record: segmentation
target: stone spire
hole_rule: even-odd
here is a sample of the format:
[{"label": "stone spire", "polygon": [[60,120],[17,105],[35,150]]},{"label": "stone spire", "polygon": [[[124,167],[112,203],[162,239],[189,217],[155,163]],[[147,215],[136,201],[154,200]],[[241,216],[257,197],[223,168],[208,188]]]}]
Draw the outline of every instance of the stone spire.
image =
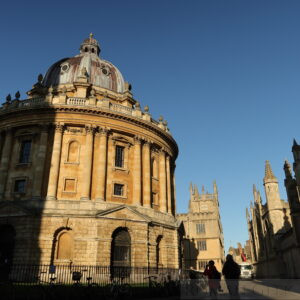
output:
[{"label": "stone spire", "polygon": [[191,181],[189,189],[191,197],[194,193],[193,188],[193,185]]},{"label": "stone spire", "polygon": [[286,179],[291,179],[292,177],[292,169],[290,164],[287,159],[286,161],[285,159],[284,168]]},{"label": "stone spire", "polygon": [[253,184],[253,194],[255,200],[257,196],[257,192],[255,184]]},{"label": "stone spire", "polygon": [[248,208],[246,208],[246,216],[248,223],[250,221],[250,217]]},{"label": "stone spire", "polygon": [[264,183],[269,182],[278,182],[278,181],[274,174],[273,174],[271,166],[269,161],[267,160],[265,164],[265,172]]},{"label": "stone spire", "polygon": [[216,182],[216,180],[214,180],[213,184],[213,188],[214,194],[218,194],[218,190]]},{"label": "stone spire", "polygon": [[194,191],[196,197],[198,198],[199,197],[199,193],[197,185],[195,183],[194,189],[195,193]]}]

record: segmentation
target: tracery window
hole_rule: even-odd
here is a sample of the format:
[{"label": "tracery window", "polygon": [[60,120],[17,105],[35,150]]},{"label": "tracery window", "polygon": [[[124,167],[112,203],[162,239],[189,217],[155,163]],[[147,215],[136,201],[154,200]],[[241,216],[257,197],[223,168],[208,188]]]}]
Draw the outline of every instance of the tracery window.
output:
[{"label": "tracery window", "polygon": [[205,233],[205,224],[203,223],[200,223],[196,224],[196,231],[198,234],[203,233]]},{"label": "tracery window", "polygon": [[197,241],[197,246],[198,250],[206,251],[207,249],[207,247],[206,240],[201,240]]}]

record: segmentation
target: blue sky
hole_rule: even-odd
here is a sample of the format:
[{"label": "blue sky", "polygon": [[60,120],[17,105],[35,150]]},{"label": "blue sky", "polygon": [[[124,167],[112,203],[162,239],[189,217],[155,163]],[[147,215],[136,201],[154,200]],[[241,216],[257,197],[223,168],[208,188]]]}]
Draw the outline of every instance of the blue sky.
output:
[{"label": "blue sky", "polygon": [[1,44],[0,57],[0,98],[3,102],[6,95],[20,90],[23,97],[35,82],[39,73],[44,73],[52,63],[62,58],[76,55],[81,42],[90,32],[94,33],[102,48],[101,56],[115,64],[122,72],[126,80],[132,83],[134,96],[143,105],[149,105],[151,114],[157,119],[161,114],[165,117],[178,144],[180,153],[176,163],[177,203],[178,212],[187,211],[189,197],[188,188],[191,181],[212,191],[212,183],[215,178],[219,188],[221,213],[224,230],[226,251],[231,243],[243,242],[248,238],[244,211],[252,198],[252,186],[254,182],[263,193],[264,160],[270,160],[274,173],[279,179],[282,198],[287,199],[283,184],[283,162],[285,158],[292,160],[291,145],[294,137],[300,141],[299,123],[300,75],[300,1],[253,0],[245,1],[199,1],[119,1],[53,1],[49,2],[33,1],[6,1],[1,4],[0,21]]}]

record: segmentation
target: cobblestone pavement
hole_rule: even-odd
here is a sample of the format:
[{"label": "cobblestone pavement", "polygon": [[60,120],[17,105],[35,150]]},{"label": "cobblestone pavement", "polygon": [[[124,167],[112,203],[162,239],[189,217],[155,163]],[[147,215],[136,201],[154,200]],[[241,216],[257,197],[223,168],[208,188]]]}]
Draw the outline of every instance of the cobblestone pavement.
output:
[{"label": "cobblestone pavement", "polygon": [[[278,299],[291,300],[293,299],[300,300],[300,280],[282,280],[276,279],[274,280],[264,280],[244,281],[240,281],[239,285],[239,289],[240,299]],[[177,298],[181,300],[204,299],[210,299],[209,294],[208,287],[203,289],[192,286],[186,286],[182,285],[181,293],[181,297]],[[222,292],[218,292],[218,299],[230,299],[226,284],[223,280],[221,283]]]}]

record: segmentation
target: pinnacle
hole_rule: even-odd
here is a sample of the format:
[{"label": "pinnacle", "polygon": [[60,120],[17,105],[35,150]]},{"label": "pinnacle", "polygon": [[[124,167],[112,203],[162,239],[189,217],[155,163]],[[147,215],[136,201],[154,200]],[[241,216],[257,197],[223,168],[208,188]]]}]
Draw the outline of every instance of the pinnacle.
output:
[{"label": "pinnacle", "polygon": [[294,137],[293,142],[293,146],[298,146],[296,139]]},{"label": "pinnacle", "polygon": [[271,166],[269,161],[267,159],[265,166],[265,174],[264,181],[271,179],[272,179],[275,180],[273,179],[277,180],[277,179],[273,173],[272,170]]}]

